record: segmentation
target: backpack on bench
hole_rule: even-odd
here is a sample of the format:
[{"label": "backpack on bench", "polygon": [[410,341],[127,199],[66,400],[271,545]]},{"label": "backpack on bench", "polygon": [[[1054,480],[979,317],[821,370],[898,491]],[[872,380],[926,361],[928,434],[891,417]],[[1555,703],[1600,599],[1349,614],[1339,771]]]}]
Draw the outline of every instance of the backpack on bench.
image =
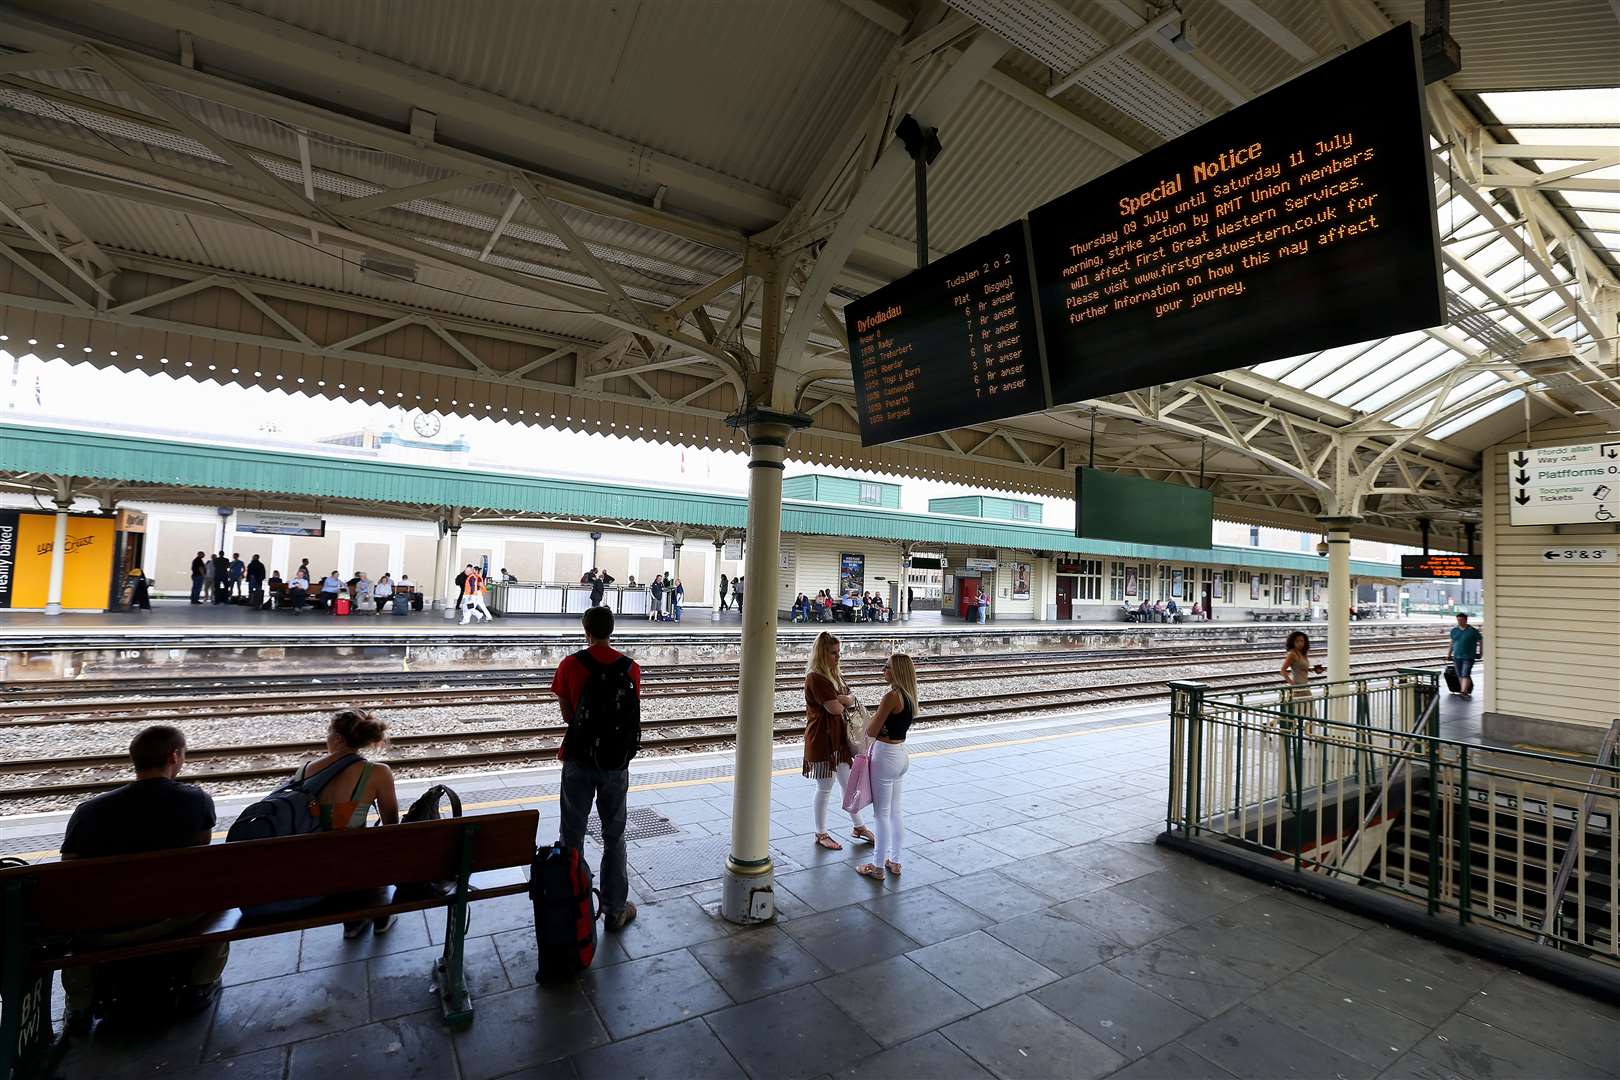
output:
[{"label": "backpack on bench", "polygon": [[[362,760],[359,754],[347,754],[313,776],[288,780],[263,799],[244,808],[227,833],[227,842],[232,842],[301,835],[322,830],[322,816],[318,798],[322,790],[346,768]],[[313,906],[323,900],[322,895],[243,908],[245,914],[259,916],[287,914]]]}]

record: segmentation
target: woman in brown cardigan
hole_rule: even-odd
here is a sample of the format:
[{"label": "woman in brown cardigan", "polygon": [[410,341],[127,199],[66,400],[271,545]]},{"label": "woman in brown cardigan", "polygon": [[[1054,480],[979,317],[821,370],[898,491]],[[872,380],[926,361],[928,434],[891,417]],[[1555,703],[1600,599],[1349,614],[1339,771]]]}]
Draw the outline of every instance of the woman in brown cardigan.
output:
[{"label": "woman in brown cardigan", "polygon": [[[842,792],[847,784],[854,752],[850,744],[844,714],[857,703],[839,671],[840,643],[832,634],[822,631],[815,640],[805,680],[806,720],[803,776],[817,780],[817,789],[813,803],[816,844],[829,850],[841,850],[842,846],[827,830],[827,810],[834,779]],[[850,814],[853,838],[862,843],[873,843],[875,838],[857,813]]]}]

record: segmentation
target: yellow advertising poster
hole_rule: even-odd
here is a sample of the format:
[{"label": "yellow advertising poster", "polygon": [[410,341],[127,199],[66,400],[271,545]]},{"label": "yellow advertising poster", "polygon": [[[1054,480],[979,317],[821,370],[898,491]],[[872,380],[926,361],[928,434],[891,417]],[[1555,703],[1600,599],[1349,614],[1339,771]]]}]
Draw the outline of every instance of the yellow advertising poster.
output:
[{"label": "yellow advertising poster", "polygon": [[[63,608],[105,610],[108,602],[114,551],[115,521],[109,518],[69,516],[68,523],[62,602]],[[13,608],[43,608],[47,601],[54,534],[54,514],[18,513],[17,517],[14,563],[11,569],[9,606]]]}]

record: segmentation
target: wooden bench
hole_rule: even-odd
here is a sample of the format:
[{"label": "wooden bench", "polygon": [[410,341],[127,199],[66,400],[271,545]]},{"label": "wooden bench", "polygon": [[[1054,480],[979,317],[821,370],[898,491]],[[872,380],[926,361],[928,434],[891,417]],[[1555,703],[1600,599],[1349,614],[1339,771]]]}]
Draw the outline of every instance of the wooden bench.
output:
[{"label": "wooden bench", "polygon": [[[0,1078],[48,1074],[54,1039],[50,1020],[51,976],[55,970],[175,952],[202,946],[441,907],[448,909],[444,949],[432,967],[446,1024],[468,1026],[474,1013],[462,966],[469,902],[525,893],[528,882],[490,873],[531,864],[539,812],[529,810],[445,820],[0,869]],[[197,922],[168,936],[117,947],[98,947],[85,935],[195,915]],[[308,896],[313,881],[335,899],[285,915],[250,918],[240,909]],[[454,881],[448,895],[395,894],[398,882]],[[342,896],[364,891],[368,898],[359,902]]]}]

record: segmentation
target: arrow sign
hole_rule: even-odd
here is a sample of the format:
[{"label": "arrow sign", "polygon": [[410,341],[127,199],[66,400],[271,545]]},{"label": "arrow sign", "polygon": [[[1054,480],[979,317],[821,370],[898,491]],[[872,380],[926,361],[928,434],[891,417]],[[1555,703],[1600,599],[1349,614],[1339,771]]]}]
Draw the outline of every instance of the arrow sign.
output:
[{"label": "arrow sign", "polygon": [[1521,451],[1514,459],[1514,464],[1523,469],[1529,462],[1528,456]]},{"label": "arrow sign", "polygon": [[1611,443],[1609,444],[1603,444],[1600,451],[1601,455],[1609,459],[1620,459],[1620,443]]},{"label": "arrow sign", "polygon": [[1527,485],[1530,481],[1530,476],[1521,470],[1521,471],[1516,478],[1517,483],[1521,485]]},{"label": "arrow sign", "polygon": [[1521,491],[1515,498],[1515,501],[1522,506],[1528,504],[1530,501],[1530,496],[1525,492]]},{"label": "arrow sign", "polygon": [[1599,524],[1620,521],[1620,442],[1590,442],[1531,447],[1504,452],[1510,484],[1510,521],[1517,526],[1576,524]]}]

